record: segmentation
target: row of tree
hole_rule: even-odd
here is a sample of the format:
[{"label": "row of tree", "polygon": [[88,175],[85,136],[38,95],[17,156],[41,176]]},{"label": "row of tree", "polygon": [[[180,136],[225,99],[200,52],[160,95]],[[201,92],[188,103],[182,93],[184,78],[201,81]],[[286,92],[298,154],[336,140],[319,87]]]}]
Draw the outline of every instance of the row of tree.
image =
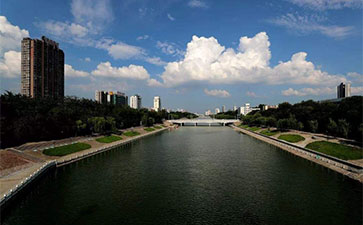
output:
[{"label": "row of tree", "polygon": [[16,95],[8,92],[1,95],[1,116],[0,120],[1,130],[0,144],[1,148],[16,146],[28,142],[40,141],[58,139],[83,135],[88,135],[94,133],[107,133],[114,132],[120,129],[138,126],[142,125],[147,126],[151,126],[155,123],[160,123],[172,115],[187,117],[192,117],[196,115],[189,113],[171,112],[170,114],[164,110],[157,112],[144,109],[137,110],[126,106],[120,106],[109,104],[99,104],[92,100],[73,97],[66,97],[60,100],[48,99],[34,99],[18,94]]},{"label": "row of tree", "polygon": [[269,109],[265,111],[254,111],[241,118],[244,124],[271,127],[276,127],[282,130],[293,129],[316,133],[324,133],[335,136],[354,139],[357,141],[362,142],[363,131],[362,114],[363,96],[352,96],[354,97],[345,98],[338,102],[316,102],[311,100],[302,102],[292,105],[288,103],[281,103],[277,109]]}]

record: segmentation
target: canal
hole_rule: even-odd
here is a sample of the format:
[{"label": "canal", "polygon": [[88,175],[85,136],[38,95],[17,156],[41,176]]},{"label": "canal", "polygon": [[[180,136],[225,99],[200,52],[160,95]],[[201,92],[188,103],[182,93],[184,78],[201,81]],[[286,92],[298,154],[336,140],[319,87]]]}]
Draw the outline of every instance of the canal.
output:
[{"label": "canal", "polygon": [[253,224],[362,224],[362,187],[360,183],[344,176],[250,137],[239,133],[227,127],[184,127],[172,132],[166,132],[148,137],[122,149],[110,151],[58,169],[42,178],[22,199],[5,214],[1,215],[3,224],[119,224]]}]

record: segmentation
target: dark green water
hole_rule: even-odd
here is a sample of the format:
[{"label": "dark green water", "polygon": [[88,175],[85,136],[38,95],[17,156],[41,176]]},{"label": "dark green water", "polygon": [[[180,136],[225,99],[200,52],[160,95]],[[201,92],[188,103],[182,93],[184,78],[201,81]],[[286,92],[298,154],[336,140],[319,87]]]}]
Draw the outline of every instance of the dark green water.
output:
[{"label": "dark green water", "polygon": [[167,132],[141,140],[126,148],[105,153],[56,170],[43,179],[11,210],[2,216],[4,224],[132,224],[293,224],[345,224],[349,225],[362,224],[362,186],[357,182],[346,178],[341,175],[252,138],[238,133],[227,127],[185,127],[173,132]]}]

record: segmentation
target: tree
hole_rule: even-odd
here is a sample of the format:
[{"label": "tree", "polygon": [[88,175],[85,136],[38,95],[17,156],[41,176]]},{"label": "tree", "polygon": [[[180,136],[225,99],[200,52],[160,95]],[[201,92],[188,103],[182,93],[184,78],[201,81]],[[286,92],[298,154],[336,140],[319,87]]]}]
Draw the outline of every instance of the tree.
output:
[{"label": "tree", "polygon": [[266,121],[266,125],[269,127],[276,127],[277,123],[276,119],[273,117],[267,117]]},{"label": "tree", "polygon": [[284,131],[288,129],[289,127],[289,119],[281,119],[277,121],[277,128],[282,131]]},{"label": "tree", "polygon": [[342,137],[347,138],[349,130],[349,125],[345,119],[339,119],[338,122],[337,129],[338,127],[337,132],[338,130],[338,135]]},{"label": "tree", "polygon": [[82,120],[77,120],[76,123],[77,129],[76,136],[83,134],[87,126],[87,124],[82,122]]},{"label": "tree", "polygon": [[337,125],[335,121],[333,119],[329,118],[329,123],[327,127],[328,131],[329,134],[334,136],[335,137],[337,133]]},{"label": "tree", "polygon": [[311,120],[309,121],[308,122],[309,128],[311,132],[316,133],[316,132],[318,129],[318,121],[316,120]]}]

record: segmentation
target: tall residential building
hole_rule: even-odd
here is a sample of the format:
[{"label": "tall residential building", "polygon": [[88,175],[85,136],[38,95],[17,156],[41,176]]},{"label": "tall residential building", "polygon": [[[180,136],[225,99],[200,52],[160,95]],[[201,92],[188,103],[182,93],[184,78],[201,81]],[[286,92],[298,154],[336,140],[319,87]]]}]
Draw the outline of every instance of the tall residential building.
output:
[{"label": "tall residential building", "polygon": [[154,99],[154,105],[153,109],[158,112],[159,111],[161,110],[161,101],[160,96],[155,96]]},{"label": "tall residential building", "polygon": [[117,90],[116,94],[114,94],[115,96],[113,104],[118,105],[128,105],[128,96],[124,95],[126,94],[118,91]]},{"label": "tall residential building", "polygon": [[222,108],[222,113],[226,112],[225,109],[225,105],[223,105]]},{"label": "tall residential building", "polygon": [[337,98],[341,98],[350,97],[351,95],[350,84],[348,83],[341,83],[341,84],[337,86]]},{"label": "tall residential building", "polygon": [[141,107],[141,98],[140,96],[136,94],[136,95],[130,97],[130,107],[136,109],[140,109]]},{"label": "tall residential building", "polygon": [[234,105],[233,107],[233,111],[236,111],[237,110],[237,106]]},{"label": "tall residential building", "polygon": [[58,43],[49,39],[44,36],[43,35],[41,40],[38,39],[24,38],[21,43],[21,94],[34,98],[46,97],[57,98],[64,98],[64,52],[59,47]]},{"label": "tall residential building", "polygon": [[101,104],[105,104],[107,101],[107,92],[101,91],[96,90],[95,93],[95,98],[96,102],[100,103]]}]

